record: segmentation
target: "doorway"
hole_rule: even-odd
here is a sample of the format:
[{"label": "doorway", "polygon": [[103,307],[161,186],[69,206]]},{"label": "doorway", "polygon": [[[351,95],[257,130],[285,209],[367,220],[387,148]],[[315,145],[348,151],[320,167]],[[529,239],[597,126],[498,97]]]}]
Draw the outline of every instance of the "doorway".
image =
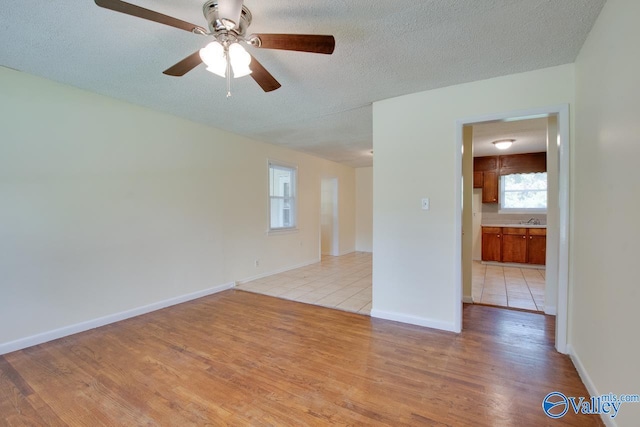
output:
[{"label": "doorway", "polygon": [[320,237],[321,255],[339,256],[339,232],[338,209],[338,178],[326,178],[321,180],[321,224]]},{"label": "doorway", "polygon": [[[550,132],[554,134],[552,139],[557,140],[557,126],[551,122],[552,117],[536,117],[514,120],[493,121],[466,125],[472,127],[473,184],[472,205],[472,228],[462,227],[472,233],[472,267],[471,276],[464,276],[464,301],[495,306],[543,312],[546,301],[555,311],[555,293],[547,299],[545,293],[547,200],[554,197],[554,191],[547,191],[548,183],[556,181],[557,170],[546,166],[556,163],[547,154],[547,143]],[[471,280],[471,294],[469,294],[469,280]]]},{"label": "doorway", "polygon": [[[456,164],[459,180],[456,185],[457,214],[456,219],[461,231],[456,243],[459,249],[460,259],[456,261],[456,272],[459,279],[459,301],[471,302],[471,274],[473,245],[471,232],[473,221],[472,199],[473,195],[473,180],[472,127],[475,124],[490,122],[505,122],[536,118],[546,118],[549,124],[547,142],[549,181],[549,201],[547,209],[547,262],[545,300],[545,313],[556,316],[556,349],[562,353],[566,353],[568,282],[568,229],[569,207],[568,191],[569,169],[568,145],[569,141],[569,128],[568,105],[462,119],[457,122],[457,137]],[[462,328],[462,304],[459,304],[460,316],[456,316],[456,320],[460,319],[460,328]]]}]

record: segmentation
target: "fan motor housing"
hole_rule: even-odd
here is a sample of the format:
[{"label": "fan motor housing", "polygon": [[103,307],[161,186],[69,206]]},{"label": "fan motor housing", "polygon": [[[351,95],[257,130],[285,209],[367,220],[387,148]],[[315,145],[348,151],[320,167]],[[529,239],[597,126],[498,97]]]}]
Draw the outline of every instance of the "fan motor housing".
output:
[{"label": "fan motor housing", "polygon": [[[203,6],[203,13],[211,31],[214,33],[224,31],[231,32],[243,37],[252,20],[252,15],[248,8],[243,5],[239,23],[234,26],[231,22],[219,16],[218,0],[207,0]],[[229,26],[233,26],[230,29]]]}]

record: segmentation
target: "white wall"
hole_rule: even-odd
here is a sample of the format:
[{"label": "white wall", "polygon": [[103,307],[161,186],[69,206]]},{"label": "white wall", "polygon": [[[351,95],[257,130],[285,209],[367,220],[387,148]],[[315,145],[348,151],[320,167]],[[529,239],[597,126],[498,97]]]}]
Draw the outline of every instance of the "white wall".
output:
[{"label": "white wall", "polygon": [[[0,67],[0,286],[0,350],[16,340],[232,282],[319,260],[320,182],[323,176],[337,176],[340,187],[340,243],[343,251],[355,249],[355,169],[256,141],[195,123]],[[267,158],[299,165],[299,232],[269,236],[266,232],[268,225],[268,191]],[[260,267],[254,267],[255,258],[260,260]]]},{"label": "white wall", "polygon": [[[454,246],[460,231],[454,226],[456,202],[454,198],[456,178],[456,120],[484,115],[563,104],[572,104],[574,97],[574,69],[572,64],[414,94],[374,103],[373,114],[374,150],[376,154],[374,173],[374,210],[373,315],[453,330],[457,301],[454,265],[457,254]],[[431,211],[420,210],[420,200],[423,196],[431,198]]]},{"label": "white wall", "polygon": [[[598,393],[640,393],[640,370],[637,363],[640,358],[640,311],[637,306],[640,296],[640,282],[637,269],[640,237],[640,170],[637,165],[640,154],[640,58],[637,46],[640,36],[640,3],[636,0],[608,0],[576,61],[576,129],[577,133],[572,168],[573,216],[571,281],[570,342],[574,355],[589,377],[587,383]],[[616,421],[619,426],[640,426],[640,403],[623,404]]]},{"label": "white wall", "polygon": [[373,236],[373,167],[357,168],[355,174],[356,180],[356,251],[372,252]]}]

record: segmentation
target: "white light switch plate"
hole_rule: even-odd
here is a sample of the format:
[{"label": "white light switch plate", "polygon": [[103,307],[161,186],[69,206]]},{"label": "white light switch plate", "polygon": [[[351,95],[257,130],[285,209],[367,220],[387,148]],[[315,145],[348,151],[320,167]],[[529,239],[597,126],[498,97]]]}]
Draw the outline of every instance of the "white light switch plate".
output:
[{"label": "white light switch plate", "polygon": [[422,201],[422,210],[429,210],[430,208],[430,202],[429,198],[423,198]]}]

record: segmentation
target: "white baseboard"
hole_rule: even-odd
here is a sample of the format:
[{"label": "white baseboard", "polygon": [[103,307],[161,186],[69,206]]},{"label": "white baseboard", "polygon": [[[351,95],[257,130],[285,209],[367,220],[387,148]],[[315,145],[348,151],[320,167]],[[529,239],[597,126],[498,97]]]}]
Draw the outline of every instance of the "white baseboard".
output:
[{"label": "white baseboard", "polygon": [[352,249],[347,250],[342,252],[340,252],[338,256],[342,256],[356,252],[356,250],[352,248]]},{"label": "white baseboard", "polygon": [[463,296],[462,302],[464,303],[473,304],[474,302],[472,296]]},{"label": "white baseboard", "polygon": [[[574,349],[569,345],[567,347],[568,353],[581,379],[585,385],[590,396],[598,396],[602,395],[598,391],[589,375],[584,366],[579,356],[576,354]],[[604,424],[608,427],[617,427],[617,424],[615,420],[606,414],[600,414],[601,418]]]},{"label": "white baseboard", "polygon": [[507,267],[522,268],[529,269],[546,270],[546,266],[544,265],[533,264],[513,263],[507,263],[491,261],[479,261],[484,265],[489,265],[501,267]]},{"label": "white baseboard", "polygon": [[455,332],[455,326],[453,322],[446,322],[415,316],[381,310],[375,309],[371,309],[371,317],[373,317],[387,320],[391,320],[425,327],[453,332]]},{"label": "white baseboard", "polygon": [[289,266],[284,268],[263,273],[253,276],[242,279],[237,281],[238,284],[243,284],[255,280],[277,274],[304,267],[320,262],[322,260],[319,258],[313,260],[307,261],[293,266]]},{"label": "white baseboard", "polygon": [[545,304],[544,310],[545,314],[550,315],[556,316],[557,314],[557,310],[556,306],[546,306]]},{"label": "white baseboard", "polygon": [[176,297],[128,310],[56,329],[5,343],[0,343],[0,355],[6,354],[15,351],[71,335],[130,318],[199,298],[217,293],[234,287],[236,283],[232,282],[207,289]]}]

